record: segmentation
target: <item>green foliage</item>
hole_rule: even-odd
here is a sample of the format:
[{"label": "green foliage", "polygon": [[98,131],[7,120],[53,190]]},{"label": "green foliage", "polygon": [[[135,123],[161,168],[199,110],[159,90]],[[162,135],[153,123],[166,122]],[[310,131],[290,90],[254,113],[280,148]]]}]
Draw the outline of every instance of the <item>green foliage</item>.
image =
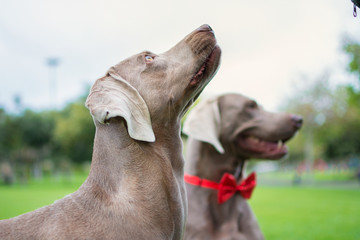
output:
[{"label": "green foliage", "polygon": [[6,114],[4,110],[0,116],[0,156],[4,158],[10,158],[23,149],[32,149],[37,152],[45,151],[43,148],[50,147],[52,142],[51,140],[54,127],[54,112],[42,112],[38,113],[28,109],[18,115]]},{"label": "green foliage", "polygon": [[350,58],[349,67],[349,71],[355,73],[360,77],[360,44],[355,42],[350,41],[350,42],[344,44],[344,51],[348,54]]},{"label": "green foliage", "polygon": [[316,158],[322,158],[326,157],[324,152],[328,147],[329,141],[333,140],[335,136],[333,133],[341,126],[342,118],[347,111],[346,94],[344,87],[340,86],[334,89],[329,85],[329,73],[327,72],[313,80],[303,79],[296,87],[295,94],[285,102],[286,104],[282,106],[282,110],[287,112],[301,115],[304,120],[304,124],[298,135],[292,140],[288,144],[291,150],[291,160],[310,160]]},{"label": "green foliage", "polygon": [[[292,156],[306,158],[306,144],[312,141],[314,158],[323,158],[326,160],[334,160],[349,157],[353,155],[360,155],[360,120],[360,112],[358,106],[352,105],[349,101],[347,86],[338,86],[334,89],[329,88],[326,80],[317,80],[313,82],[315,86],[310,86],[306,88],[307,94],[303,91],[299,91],[299,95],[309,99],[307,103],[300,99],[290,101],[288,105],[285,107],[286,111],[293,112],[304,116],[304,126],[299,135],[293,140],[289,144],[292,151]],[[321,87],[321,92],[317,91]]]},{"label": "green foliage", "polygon": [[[310,81],[302,80],[303,86],[298,88],[295,95],[283,106],[283,110],[300,114],[304,117],[304,126],[299,135],[289,143],[291,150],[291,155],[300,160],[309,158],[322,158],[326,160],[334,160],[347,158],[360,155],[360,90],[356,87],[360,82],[346,85],[339,85],[332,88],[328,81],[330,73],[326,73],[319,77]],[[359,43],[349,42],[344,45],[344,50],[350,58],[349,63],[349,71],[358,76],[360,81],[360,47]]]},{"label": "green foliage", "polygon": [[32,176],[41,176],[43,171],[45,175],[57,171],[70,171],[71,163],[79,164],[91,161],[92,147],[95,130],[94,124],[88,110],[84,107],[85,97],[83,96],[76,101],[68,104],[65,108],[60,111],[44,111],[36,112],[29,109],[20,110],[18,114],[7,113],[4,109],[0,109],[0,178],[3,175],[1,167],[1,162],[8,162],[13,169],[12,174],[16,175],[20,181],[29,181]]},{"label": "green foliage", "polygon": [[346,101],[346,111],[340,116],[338,118],[332,119],[332,123],[331,128],[329,127],[321,129],[324,137],[322,140],[328,139],[328,143],[325,149],[325,155],[330,158],[338,158],[351,155],[360,155],[360,107],[360,90],[354,87],[360,83],[360,43],[349,42],[344,45],[344,49],[350,58],[349,65],[349,71],[357,75],[359,79],[359,83],[350,84],[344,87],[346,94],[344,98]]},{"label": "green foliage", "polygon": [[332,122],[330,126],[325,126],[320,129],[320,134],[323,133],[321,140],[327,142],[325,149],[325,156],[331,159],[340,159],[338,158],[354,155],[360,155],[360,121],[357,119],[360,119],[360,113],[357,108],[350,107],[341,119],[337,119]]},{"label": "green foliage", "polygon": [[23,115],[15,120],[16,127],[18,130],[21,138],[24,144],[31,147],[38,148],[48,144],[51,140],[52,131],[54,127],[54,122],[53,115],[49,112],[36,113],[30,110],[26,110]]},{"label": "green foliage", "polygon": [[88,111],[85,107],[83,102],[78,101],[74,103],[69,104],[60,114],[56,121],[54,133],[54,141],[58,144],[59,148],[57,151],[58,153],[71,159],[72,162],[79,163],[91,161],[92,149],[93,142],[95,131],[94,123]]}]

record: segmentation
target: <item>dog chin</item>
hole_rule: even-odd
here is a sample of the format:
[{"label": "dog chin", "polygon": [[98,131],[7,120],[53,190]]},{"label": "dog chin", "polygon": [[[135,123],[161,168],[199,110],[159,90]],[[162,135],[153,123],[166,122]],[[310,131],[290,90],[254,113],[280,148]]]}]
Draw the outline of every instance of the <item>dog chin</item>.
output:
[{"label": "dog chin", "polygon": [[286,150],[288,149],[280,151],[264,152],[254,151],[246,149],[241,149],[239,152],[239,156],[241,156],[245,158],[246,159],[261,159],[274,160],[278,160],[282,158],[287,155],[288,151]]},{"label": "dog chin", "polygon": [[261,157],[260,155],[259,158],[262,158],[272,160],[278,160],[282,158],[287,155],[288,151],[287,152],[287,148],[285,149],[280,151],[276,151],[267,153],[263,153]]}]

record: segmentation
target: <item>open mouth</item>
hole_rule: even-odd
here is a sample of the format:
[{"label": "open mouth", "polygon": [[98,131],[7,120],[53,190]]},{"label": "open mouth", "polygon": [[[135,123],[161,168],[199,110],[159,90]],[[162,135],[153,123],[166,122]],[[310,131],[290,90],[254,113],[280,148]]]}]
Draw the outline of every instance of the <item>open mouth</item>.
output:
[{"label": "open mouth", "polygon": [[193,76],[190,81],[190,86],[196,86],[203,80],[207,78],[208,78],[209,81],[215,75],[216,71],[218,68],[220,56],[221,51],[219,46],[215,45],[211,52],[199,69]]},{"label": "open mouth", "polygon": [[212,50],[208,57],[205,60],[198,70],[192,77],[188,86],[188,88],[194,88],[202,83],[200,87],[197,88],[193,94],[193,95],[185,106],[183,112],[186,112],[199,96],[201,94],[202,90],[206,85],[213,77],[216,73],[220,62],[221,50],[219,46],[215,45]]},{"label": "open mouth", "polygon": [[281,158],[287,154],[288,150],[285,144],[284,143],[289,139],[280,139],[276,141],[268,141],[249,135],[240,135],[238,138],[238,144],[241,149],[252,157],[256,157],[268,159],[273,159],[273,160]]}]

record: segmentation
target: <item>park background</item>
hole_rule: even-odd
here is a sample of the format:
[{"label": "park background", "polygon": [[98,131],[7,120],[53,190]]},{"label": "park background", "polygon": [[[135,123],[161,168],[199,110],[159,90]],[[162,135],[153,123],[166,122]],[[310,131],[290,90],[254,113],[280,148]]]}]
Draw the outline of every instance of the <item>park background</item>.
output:
[{"label": "park background", "polygon": [[253,98],[267,110],[296,113],[304,116],[304,125],[300,132],[288,143],[289,155],[281,161],[251,161],[247,171],[257,171],[259,178],[259,184],[250,202],[267,239],[360,239],[360,37],[359,33],[360,17],[354,18],[352,1],[329,0],[311,1],[213,1],[134,1],[130,2],[116,1],[27,1],[1,1],[0,19],[0,219],[12,217],[48,204],[76,190],[86,178],[89,170],[95,129],[90,115],[84,104],[90,86],[97,78],[101,77],[110,66],[131,55],[146,49],[156,52],[165,51],[191,31],[204,23],[211,24],[223,51],[222,64],[218,73],[203,93],[200,99],[229,92],[238,92]]}]

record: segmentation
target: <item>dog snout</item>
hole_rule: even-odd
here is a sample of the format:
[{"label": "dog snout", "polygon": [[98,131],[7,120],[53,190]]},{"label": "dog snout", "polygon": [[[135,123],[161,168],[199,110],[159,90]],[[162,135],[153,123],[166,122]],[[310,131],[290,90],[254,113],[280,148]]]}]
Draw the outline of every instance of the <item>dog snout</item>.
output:
[{"label": "dog snout", "polygon": [[208,24],[204,24],[200,26],[197,30],[199,32],[210,32],[208,31],[213,32],[213,30]]},{"label": "dog snout", "polygon": [[292,125],[293,125],[295,129],[300,129],[302,125],[303,121],[303,118],[301,116],[297,115],[291,115],[291,119]]},{"label": "dog snout", "polygon": [[185,42],[189,45],[192,50],[193,53],[198,56],[200,61],[202,61],[206,59],[212,51],[217,44],[214,31],[212,29],[209,25],[205,24],[203,25],[202,25],[186,37]]}]

